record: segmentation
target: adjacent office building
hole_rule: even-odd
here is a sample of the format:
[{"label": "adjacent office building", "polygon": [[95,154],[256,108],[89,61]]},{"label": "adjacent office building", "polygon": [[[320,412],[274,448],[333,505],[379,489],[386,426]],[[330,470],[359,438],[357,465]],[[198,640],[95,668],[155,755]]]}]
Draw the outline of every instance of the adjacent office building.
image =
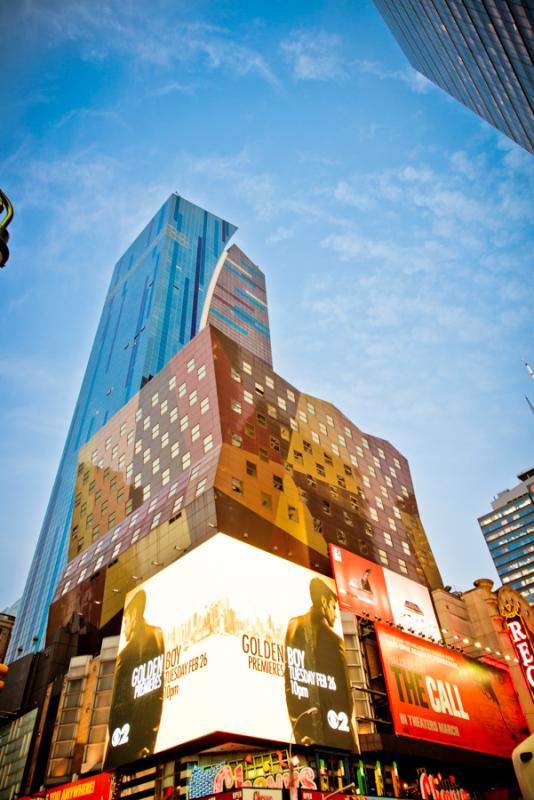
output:
[{"label": "adjacent office building", "polygon": [[534,7],[530,0],[375,0],[375,4],[413,67],[423,75],[530,152],[534,152]]},{"label": "adjacent office building", "polygon": [[66,563],[70,528],[78,450],[161,369],[198,331],[206,293],[219,258],[236,227],[173,194],[116,264],[76,405],[23,595],[7,656],[9,661],[42,648],[49,605]]},{"label": "adjacent office building", "polygon": [[511,587],[521,594],[530,604],[534,603],[534,467],[517,475],[520,482],[513,488],[500,492],[491,503],[492,511],[479,518],[479,523],[502,583]]}]

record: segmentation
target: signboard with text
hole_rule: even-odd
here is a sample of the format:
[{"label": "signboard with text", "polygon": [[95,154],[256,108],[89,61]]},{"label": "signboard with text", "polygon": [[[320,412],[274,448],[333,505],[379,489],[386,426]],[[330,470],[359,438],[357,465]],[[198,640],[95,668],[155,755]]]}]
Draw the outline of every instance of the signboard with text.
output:
[{"label": "signboard with text", "polygon": [[340,608],[344,610],[349,610],[360,616],[368,616],[371,620],[378,616],[385,621],[390,620],[419,635],[423,634],[441,640],[441,635],[433,607],[429,590],[424,586],[408,578],[367,559],[334,545],[330,545],[330,553],[333,572],[336,582]]},{"label": "signboard with text", "polygon": [[396,734],[402,735],[509,758],[514,747],[528,735],[528,729],[507,669],[489,666],[447,649],[391,628],[385,624],[375,623],[389,702]]},{"label": "signboard with text", "polygon": [[352,698],[347,676],[345,651],[333,580],[220,533],[136,588],[126,598],[111,706],[106,768],[119,766],[219,731],[278,742],[288,742],[296,718],[301,717],[294,730],[294,742],[320,744],[350,750],[355,748]]},{"label": "signboard with text", "polygon": [[109,800],[111,784],[111,775],[108,773],[101,773],[90,777],[73,782],[61,785],[47,790],[46,800]]}]

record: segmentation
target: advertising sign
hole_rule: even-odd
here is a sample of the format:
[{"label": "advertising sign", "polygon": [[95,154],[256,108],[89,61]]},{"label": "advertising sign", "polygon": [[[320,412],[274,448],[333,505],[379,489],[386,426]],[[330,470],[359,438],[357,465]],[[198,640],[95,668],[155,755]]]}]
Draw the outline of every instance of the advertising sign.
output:
[{"label": "advertising sign", "polygon": [[382,623],[375,623],[376,631],[390,706],[396,734],[402,735],[509,758],[512,750],[529,732],[507,669],[491,667],[457,653],[393,629]]},{"label": "advertising sign", "polygon": [[109,800],[111,783],[111,775],[108,773],[101,773],[91,777],[55,787],[48,790],[46,796],[46,800],[88,800]]},{"label": "advertising sign", "polygon": [[220,533],[129,593],[126,598],[112,698],[106,768],[118,766],[218,731],[287,743],[295,724],[294,741],[354,749],[351,693],[347,678],[345,652],[334,581]]},{"label": "advertising sign", "polygon": [[441,640],[441,635],[432,604],[430,593],[426,587],[369,560],[336,546],[330,545],[331,562],[336,582],[340,608],[344,610],[349,610],[360,616],[366,616],[373,619],[377,616],[386,621],[390,620],[417,635],[423,634]]}]

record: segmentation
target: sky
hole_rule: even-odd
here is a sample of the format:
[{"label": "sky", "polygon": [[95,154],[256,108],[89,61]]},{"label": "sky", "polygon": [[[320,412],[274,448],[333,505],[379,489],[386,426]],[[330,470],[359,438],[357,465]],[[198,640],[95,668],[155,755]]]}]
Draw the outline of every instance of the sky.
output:
[{"label": "sky", "polygon": [[21,595],[115,261],[173,190],[240,227],[234,240],[267,275],[275,370],[303,391],[331,401],[363,431],[387,439],[408,458],[422,520],[446,584],[467,590],[478,577],[498,579],[476,521],[499,491],[515,486],[517,473],[533,465],[534,418],[524,398],[534,387],[522,361],[533,360],[534,161],[531,156],[412,70],[371,0],[232,2],[109,0],[3,0],[0,21],[4,31],[0,166],[0,184],[16,208],[10,231],[11,260],[0,274],[0,538],[2,545],[0,608],[13,603]]}]

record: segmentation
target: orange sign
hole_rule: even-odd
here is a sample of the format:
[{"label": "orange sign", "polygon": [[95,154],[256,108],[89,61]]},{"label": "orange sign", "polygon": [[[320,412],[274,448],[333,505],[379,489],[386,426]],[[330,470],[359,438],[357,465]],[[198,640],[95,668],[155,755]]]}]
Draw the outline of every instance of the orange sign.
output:
[{"label": "orange sign", "polygon": [[108,773],[101,773],[91,777],[49,789],[46,796],[46,800],[87,800],[109,800],[111,781],[111,775]]},{"label": "orange sign", "polygon": [[395,730],[397,734],[509,758],[514,747],[528,735],[528,729],[507,669],[488,666],[450,650],[396,630],[376,622],[376,631]]}]

